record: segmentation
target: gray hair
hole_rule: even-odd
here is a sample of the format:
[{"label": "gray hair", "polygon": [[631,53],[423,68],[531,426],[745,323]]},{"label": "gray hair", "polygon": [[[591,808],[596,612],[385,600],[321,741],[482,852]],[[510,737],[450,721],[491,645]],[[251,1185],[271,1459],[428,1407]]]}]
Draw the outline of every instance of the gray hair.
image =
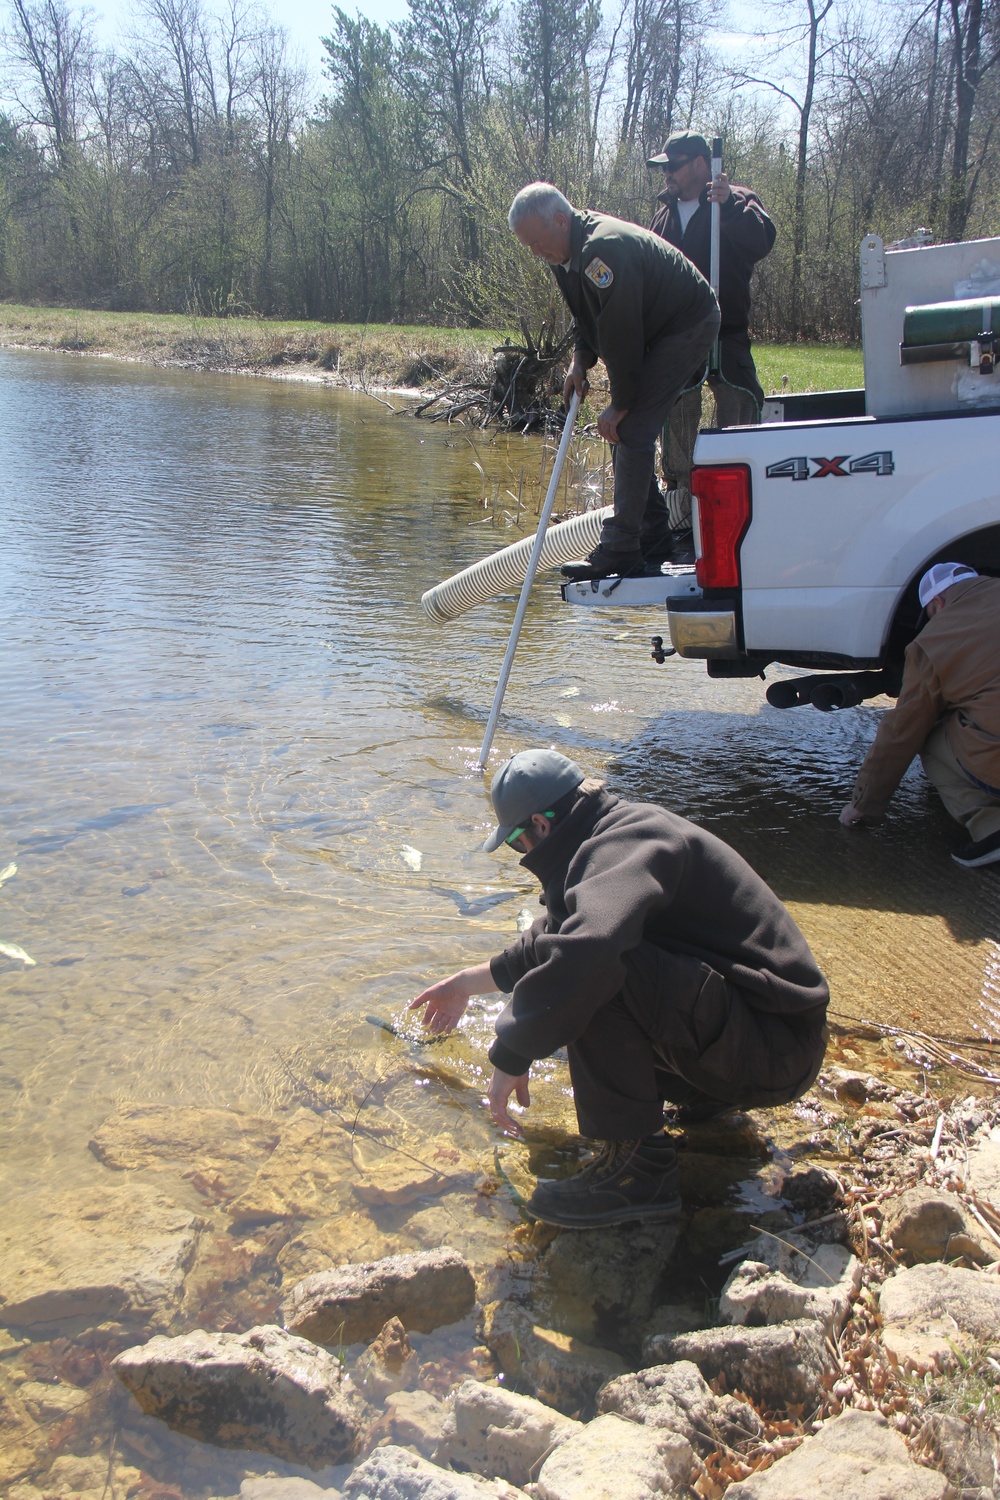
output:
[{"label": "gray hair", "polygon": [[508,214],[508,224],[511,231],[515,232],[527,218],[536,218],[546,227],[552,226],[556,213],[562,213],[568,220],[573,212],[572,205],[562,192],[549,183],[535,182],[524,187],[515,196]]}]

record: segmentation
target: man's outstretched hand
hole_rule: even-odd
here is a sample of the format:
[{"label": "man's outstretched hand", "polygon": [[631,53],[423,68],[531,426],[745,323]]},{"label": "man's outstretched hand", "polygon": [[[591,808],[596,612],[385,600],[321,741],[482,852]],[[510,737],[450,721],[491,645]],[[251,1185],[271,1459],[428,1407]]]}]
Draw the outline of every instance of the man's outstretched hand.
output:
[{"label": "man's outstretched hand", "polygon": [[425,1026],[433,1033],[442,1033],[452,1030],[464,1014],[472,995],[491,993],[496,989],[489,963],[464,969],[429,987],[409,1003],[408,1010],[416,1010],[426,1007],[423,1018]]},{"label": "man's outstretched hand", "polygon": [[839,821],[842,826],[850,827],[859,825],[863,820],[863,814],[861,814],[853,803],[848,803],[841,811],[839,815]]},{"label": "man's outstretched hand", "polygon": [[510,1098],[513,1093],[519,1105],[526,1109],[530,1104],[528,1083],[529,1073],[518,1076],[509,1075],[495,1067],[486,1096],[492,1119],[498,1125],[513,1135],[520,1136],[523,1132],[520,1124],[509,1112],[507,1106]]}]

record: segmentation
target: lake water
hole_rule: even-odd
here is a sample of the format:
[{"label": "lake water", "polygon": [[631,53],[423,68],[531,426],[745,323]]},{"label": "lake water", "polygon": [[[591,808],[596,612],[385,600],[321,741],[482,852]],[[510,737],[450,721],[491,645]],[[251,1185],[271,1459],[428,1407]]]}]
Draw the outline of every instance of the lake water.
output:
[{"label": "lake water", "polygon": [[[407,1000],[434,977],[490,955],[512,938],[518,911],[534,905],[534,886],[511,855],[479,852],[490,819],[476,759],[514,608],[510,598],[480,607],[447,626],[429,623],[418,606],[422,591],[513,538],[482,510],[480,461],[493,482],[540,467],[538,440],[499,440],[393,415],[372,398],[333,389],[5,351],[0,354],[0,611],[4,643],[0,665],[0,866],[18,865],[0,889],[0,941],[21,945],[36,965],[0,957],[0,1234],[23,1251],[56,1201],[71,1222],[74,1205],[136,1180],[204,1217],[223,1244],[224,1185],[214,1196],[180,1152],[115,1172],[88,1145],[106,1119],[140,1109],[227,1110],[280,1121],[325,1106],[348,1126],[356,1111],[413,1141],[448,1140],[487,1169],[497,1142],[478,1105],[494,1001],[476,1008],[459,1039],[434,1052],[394,1040],[365,1017],[401,1020]],[[1000,883],[950,863],[956,832],[912,770],[881,828],[850,834],[835,821],[876,722],[871,708],[830,715],[769,709],[760,682],[710,683],[700,663],[652,663],[647,642],[665,621],[657,612],[572,611],[544,579],[529,610],[491,763],[528,744],[554,744],[625,795],[662,801],[712,828],[747,856],[789,904],[830,979],[836,1015],[965,1036],[996,1030]],[[282,1280],[319,1263],[307,1233],[323,1228],[326,1256],[420,1246],[442,1229],[408,1240],[402,1210],[372,1216],[343,1189],[337,1213],[303,1208],[295,1219],[296,1255],[264,1243],[255,1309],[271,1312]],[[541,1069],[531,1116],[555,1132],[572,1127],[564,1073],[555,1062]],[[501,1252],[517,1214],[452,1215],[453,1243]],[[223,1481],[187,1476],[181,1492],[208,1494]],[[65,1452],[97,1451],[73,1428]]]}]

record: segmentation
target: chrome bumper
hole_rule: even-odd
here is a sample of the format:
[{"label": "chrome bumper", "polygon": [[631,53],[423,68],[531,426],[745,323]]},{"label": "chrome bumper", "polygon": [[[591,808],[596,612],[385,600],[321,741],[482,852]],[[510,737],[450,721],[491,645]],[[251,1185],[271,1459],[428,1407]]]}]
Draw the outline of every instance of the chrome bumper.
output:
[{"label": "chrome bumper", "polygon": [[741,654],[738,637],[735,601],[723,599],[683,598],[667,600],[667,608],[671,643],[681,657],[699,659],[737,659]]}]

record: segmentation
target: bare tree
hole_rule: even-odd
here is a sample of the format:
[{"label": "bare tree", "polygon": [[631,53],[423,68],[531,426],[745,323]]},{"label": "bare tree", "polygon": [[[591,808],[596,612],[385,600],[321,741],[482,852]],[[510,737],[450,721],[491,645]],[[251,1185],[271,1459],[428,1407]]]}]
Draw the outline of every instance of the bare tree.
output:
[{"label": "bare tree", "polygon": [[59,165],[65,167],[71,146],[77,141],[80,105],[85,94],[94,52],[91,11],[73,8],[64,0],[10,0],[7,25],[0,36],[7,59],[14,96],[30,122],[44,131],[49,138]]}]

